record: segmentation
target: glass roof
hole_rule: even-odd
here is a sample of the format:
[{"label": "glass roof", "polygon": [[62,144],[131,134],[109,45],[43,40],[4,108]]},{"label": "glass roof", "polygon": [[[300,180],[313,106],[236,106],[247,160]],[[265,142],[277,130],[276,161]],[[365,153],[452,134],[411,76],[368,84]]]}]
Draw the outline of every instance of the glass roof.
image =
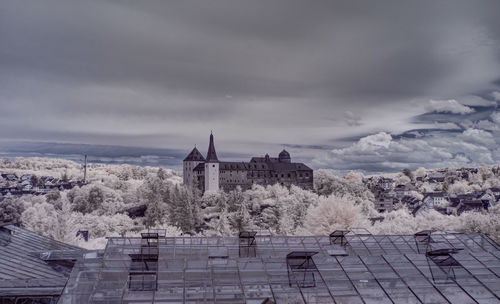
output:
[{"label": "glass roof", "polygon": [[[141,262],[135,255],[139,254],[144,243],[140,238],[110,238],[104,253],[88,254],[76,264],[58,303],[262,303],[267,299],[282,303],[500,303],[500,253],[499,246],[482,234],[432,234],[428,248],[459,248],[464,249],[450,254],[460,265],[453,263],[439,265],[428,259],[425,253],[420,253],[414,235],[384,235],[350,234],[345,236],[348,244],[343,247],[336,244],[331,244],[329,236],[286,237],[282,236],[256,236],[256,257],[239,257],[239,237],[204,238],[196,237],[159,238],[157,260],[145,264],[144,276],[136,271]],[[312,258],[314,267],[288,268],[286,258],[291,252],[318,252]],[[440,280],[452,271],[453,279]],[[339,255],[331,252],[344,253]]]}]

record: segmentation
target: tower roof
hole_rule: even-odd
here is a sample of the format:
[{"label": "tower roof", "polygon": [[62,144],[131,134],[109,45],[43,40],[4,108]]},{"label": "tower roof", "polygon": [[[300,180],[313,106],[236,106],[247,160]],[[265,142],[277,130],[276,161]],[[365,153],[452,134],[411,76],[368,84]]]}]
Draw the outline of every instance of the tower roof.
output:
[{"label": "tower roof", "polygon": [[206,159],[207,162],[218,162],[218,160],[214,144],[214,140],[212,132],[210,135],[210,141]]},{"label": "tower roof", "polygon": [[205,159],[203,156],[195,146],[192,151],[189,154],[184,160],[185,161],[205,161]]},{"label": "tower roof", "polygon": [[290,154],[284,149],[283,151],[279,153],[279,159],[290,159]]}]

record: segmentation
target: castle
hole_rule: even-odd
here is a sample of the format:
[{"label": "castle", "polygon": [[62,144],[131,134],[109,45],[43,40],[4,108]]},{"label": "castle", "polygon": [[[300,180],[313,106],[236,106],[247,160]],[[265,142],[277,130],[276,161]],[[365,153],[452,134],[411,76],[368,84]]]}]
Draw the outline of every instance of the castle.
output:
[{"label": "castle", "polygon": [[250,162],[224,162],[218,160],[215,148],[213,134],[211,134],[209,144],[208,152],[206,158],[200,153],[196,147],[190,152],[183,162],[183,181],[185,185],[198,187],[201,191],[215,191],[222,190],[227,191],[234,190],[239,185],[243,191],[252,187],[252,184],[267,185],[279,184],[288,187],[295,185],[304,189],[313,189],[313,170],[304,164],[291,162],[290,154],[285,150],[279,153],[277,158],[271,157],[267,154],[263,157],[252,157]]}]

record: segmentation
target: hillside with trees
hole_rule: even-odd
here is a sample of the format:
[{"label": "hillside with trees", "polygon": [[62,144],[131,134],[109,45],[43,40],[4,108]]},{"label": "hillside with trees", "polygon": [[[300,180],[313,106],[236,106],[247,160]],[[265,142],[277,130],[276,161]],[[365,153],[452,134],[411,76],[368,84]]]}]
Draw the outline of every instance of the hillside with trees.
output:
[{"label": "hillside with trees", "polygon": [[[481,232],[500,242],[500,208],[497,203],[486,212],[465,212],[459,215],[440,213],[433,209],[414,215],[404,204],[389,212],[379,213],[375,207],[375,197],[370,188],[370,182],[361,173],[351,172],[341,178],[328,170],[319,170],[315,172],[314,192],[293,186],[288,188],[277,185],[263,187],[256,184],[246,192],[239,189],[233,191],[202,194],[199,190],[186,188],[181,183],[181,176],[174,171],[161,168],[121,165],[90,167],[88,174],[88,183],[68,190],[50,192],[45,195],[24,195],[20,197],[4,197],[0,203],[0,221],[15,222],[30,230],[58,240],[89,248],[99,248],[105,245],[105,236],[133,236],[147,228],[164,228],[169,236],[190,235],[219,236],[236,234],[241,230],[267,230],[276,235],[326,235],[336,229],[365,228],[375,234],[411,234],[421,230],[453,230],[459,232]],[[69,180],[81,177],[81,165],[70,161],[38,158],[34,159],[21,158],[12,160],[0,159],[0,172],[20,175],[28,173],[37,175],[66,176]],[[496,173],[481,172],[484,176],[479,187],[484,187],[483,183],[496,183]],[[405,181],[415,179],[423,172],[404,172],[396,177]],[[88,230],[90,238],[88,242],[76,237],[78,230]],[[446,189],[462,187],[454,180]]]}]

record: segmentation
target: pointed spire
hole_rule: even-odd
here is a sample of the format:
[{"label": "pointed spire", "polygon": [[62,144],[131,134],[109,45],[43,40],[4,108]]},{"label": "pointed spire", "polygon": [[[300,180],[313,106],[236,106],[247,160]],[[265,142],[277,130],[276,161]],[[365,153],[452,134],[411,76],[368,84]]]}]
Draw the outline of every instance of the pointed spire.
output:
[{"label": "pointed spire", "polygon": [[214,143],[213,133],[211,131],[210,137],[210,141],[207,155],[206,160],[208,162],[218,162],[218,160],[215,148]]}]

